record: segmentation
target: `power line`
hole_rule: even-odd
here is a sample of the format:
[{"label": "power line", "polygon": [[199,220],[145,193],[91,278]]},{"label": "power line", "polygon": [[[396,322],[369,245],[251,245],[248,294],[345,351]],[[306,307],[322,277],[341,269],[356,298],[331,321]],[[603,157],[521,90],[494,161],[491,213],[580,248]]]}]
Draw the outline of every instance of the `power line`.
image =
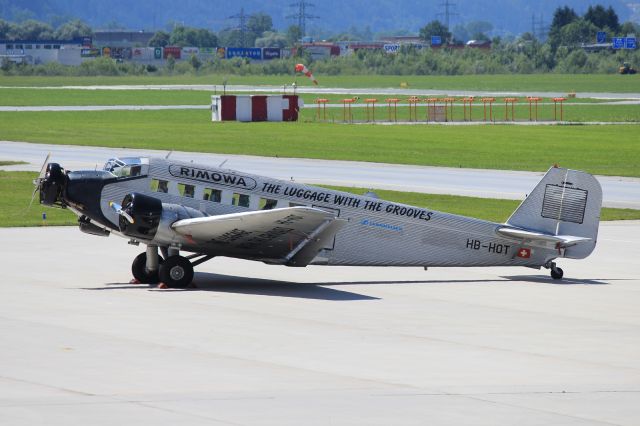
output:
[{"label": "power line", "polygon": [[247,21],[247,16],[244,12],[244,8],[241,8],[240,13],[227,17],[230,19],[239,19],[239,25],[233,30],[240,30],[240,37],[241,47],[246,47],[246,43]]},{"label": "power line", "polygon": [[295,7],[298,9],[297,13],[290,15],[286,16],[287,19],[296,19],[301,32],[302,36],[306,36],[306,20],[317,19],[320,17],[307,13],[307,8],[315,7],[315,5],[311,3],[304,0],[299,0],[298,2],[290,4],[291,7]]},{"label": "power line", "polygon": [[456,16],[460,15],[452,10],[457,6],[456,4],[449,1],[450,0],[445,0],[445,2],[440,4],[439,5],[440,8],[444,7],[444,12],[438,13],[437,16],[444,16],[445,21],[445,25],[448,31],[450,28],[450,19],[452,16]]}]

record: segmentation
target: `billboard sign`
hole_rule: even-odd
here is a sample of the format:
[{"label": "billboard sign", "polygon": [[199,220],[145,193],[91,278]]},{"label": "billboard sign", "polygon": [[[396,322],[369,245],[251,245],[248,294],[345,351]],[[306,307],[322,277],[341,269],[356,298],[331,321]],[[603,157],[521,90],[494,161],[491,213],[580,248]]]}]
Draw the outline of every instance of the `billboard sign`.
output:
[{"label": "billboard sign", "polygon": [[637,41],[635,37],[627,37],[626,39],[626,43],[625,48],[628,49],[637,49]]},{"label": "billboard sign", "polygon": [[162,59],[162,48],[160,47],[155,47],[154,50],[154,59]]},{"label": "billboard sign", "polygon": [[597,32],[596,41],[599,45],[600,44],[606,43],[606,32],[602,31],[598,31],[600,32]]},{"label": "billboard sign", "polygon": [[255,59],[259,60],[262,59],[262,48],[238,48],[228,47],[226,50],[226,55],[227,59],[238,57],[244,58]]},{"label": "billboard sign", "polygon": [[626,39],[621,37],[614,37],[612,40],[612,45],[613,49],[622,49],[624,48],[626,43]]},{"label": "billboard sign", "polygon": [[280,52],[280,48],[266,47],[264,48],[263,49],[262,56],[264,60],[279,59],[281,56]]},{"label": "billboard sign", "polygon": [[442,45],[442,40],[441,36],[440,36],[435,35],[431,36],[431,45],[434,46],[438,46]]},{"label": "billboard sign", "polygon": [[100,56],[100,49],[94,48],[84,48],[82,49],[81,50],[81,57],[96,57]]},{"label": "billboard sign", "polygon": [[383,48],[386,53],[397,53],[400,49],[400,45],[398,44],[385,44],[384,43]]}]

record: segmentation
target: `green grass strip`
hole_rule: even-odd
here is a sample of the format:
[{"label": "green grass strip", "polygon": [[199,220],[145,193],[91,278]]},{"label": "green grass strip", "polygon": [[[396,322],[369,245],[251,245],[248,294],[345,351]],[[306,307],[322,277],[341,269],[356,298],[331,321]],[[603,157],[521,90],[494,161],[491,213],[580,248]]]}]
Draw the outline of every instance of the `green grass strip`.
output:
[{"label": "green grass strip", "polygon": [[494,125],[472,126],[408,126],[356,125],[306,122],[288,123],[268,123],[210,122],[210,112],[203,110],[164,110],[158,111],[42,112],[4,112],[0,121],[0,135],[6,140],[61,144],[190,151],[253,155],[379,162],[386,163],[511,170],[544,171],[554,164],[602,175],[640,177],[640,148],[639,127],[635,125],[595,126],[508,126]]},{"label": "green grass strip", "polygon": [[[322,87],[365,88],[400,88],[404,82],[409,89],[507,91],[525,92],[530,91],[550,91],[566,94],[570,92],[595,92],[640,93],[640,75],[594,74],[518,74],[439,76],[359,75],[330,75],[314,74]],[[278,86],[289,85],[295,81],[300,86],[313,86],[305,76],[295,76],[291,73],[286,75],[224,75],[220,74],[160,76],[121,76],[111,77],[107,76],[85,77],[0,76],[0,86],[43,86],[88,85],[205,84],[222,85],[225,79],[228,85],[274,85]]]}]

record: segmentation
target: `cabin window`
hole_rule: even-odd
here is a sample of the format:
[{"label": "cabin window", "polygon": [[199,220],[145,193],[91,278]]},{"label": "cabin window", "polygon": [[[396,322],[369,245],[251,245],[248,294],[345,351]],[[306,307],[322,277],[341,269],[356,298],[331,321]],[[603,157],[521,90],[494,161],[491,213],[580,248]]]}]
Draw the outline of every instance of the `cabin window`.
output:
[{"label": "cabin window", "polygon": [[277,204],[277,200],[274,199],[260,198],[259,205],[259,209],[262,210],[268,210],[273,209],[275,208]]},{"label": "cabin window", "polygon": [[238,206],[242,207],[246,207],[248,208],[250,204],[250,199],[249,195],[237,193],[233,193],[232,204]]},{"label": "cabin window", "polygon": [[32,49],[33,47],[34,46],[27,44],[29,45],[25,45],[25,49]]},{"label": "cabin window", "polygon": [[14,44],[7,44],[6,47],[7,50],[12,50],[14,48],[13,45]]},{"label": "cabin window", "polygon": [[60,49],[60,45],[53,45],[53,49]]},{"label": "cabin window", "polygon": [[44,47],[44,49],[51,49],[51,45],[49,44],[45,44]]},{"label": "cabin window", "polygon": [[194,185],[182,184],[178,184],[178,190],[181,196],[192,198],[194,198],[195,191],[195,187]]},{"label": "cabin window", "polygon": [[151,182],[150,187],[151,191],[155,192],[168,193],[168,181],[164,180],[152,179]]},{"label": "cabin window", "polygon": [[203,195],[203,199],[206,200],[219,203],[220,202],[221,202],[222,193],[220,190],[209,188],[205,188],[204,191]]},{"label": "cabin window", "polygon": [[307,205],[293,202],[289,202],[289,207],[303,207]]},{"label": "cabin window", "polygon": [[19,50],[23,49],[23,45],[21,44],[16,44],[15,47],[15,49]]}]

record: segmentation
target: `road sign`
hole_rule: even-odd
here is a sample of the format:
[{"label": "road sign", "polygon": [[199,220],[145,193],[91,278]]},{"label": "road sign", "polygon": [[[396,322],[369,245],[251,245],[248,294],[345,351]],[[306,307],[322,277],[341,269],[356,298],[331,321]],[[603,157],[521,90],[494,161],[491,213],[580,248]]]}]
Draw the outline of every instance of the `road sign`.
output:
[{"label": "road sign", "polygon": [[626,40],[626,44],[625,48],[628,49],[637,49],[636,38],[634,37],[627,37]]},{"label": "road sign", "polygon": [[441,36],[437,36],[433,35],[431,37],[431,45],[434,46],[438,46],[442,44],[442,40]]},{"label": "road sign", "polygon": [[613,49],[623,49],[625,46],[625,42],[626,42],[625,38],[619,37],[614,37],[612,40],[612,45]]},{"label": "road sign", "polygon": [[606,41],[606,32],[602,31],[598,31],[600,32],[597,32],[597,36],[596,39],[597,43],[605,43]]}]

